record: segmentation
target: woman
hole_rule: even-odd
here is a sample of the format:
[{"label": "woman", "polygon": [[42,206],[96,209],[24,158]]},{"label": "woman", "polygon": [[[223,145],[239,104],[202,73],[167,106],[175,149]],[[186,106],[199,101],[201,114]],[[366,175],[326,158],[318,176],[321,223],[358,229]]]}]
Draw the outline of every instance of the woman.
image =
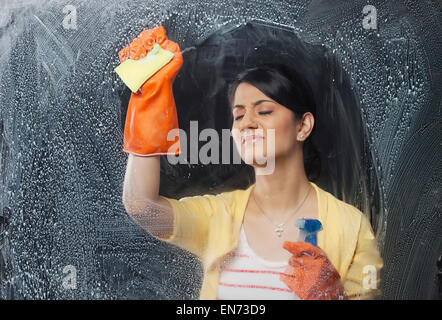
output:
[{"label": "woman", "polygon": [[[129,153],[123,196],[123,200],[128,214],[155,237],[176,245],[197,255],[203,261],[204,275],[200,299],[352,299],[371,298],[379,294],[379,274],[382,264],[370,224],[358,209],[336,198],[307,179],[304,164],[304,145],[313,132],[315,120],[314,100],[306,83],[292,71],[278,65],[268,65],[249,69],[238,75],[229,90],[232,118],[232,136],[243,160],[255,169],[255,183],[247,189],[218,194],[188,197],[177,200],[159,196],[160,170],[160,155],[180,153],[178,136],[173,140],[167,138],[172,129],[178,128],[172,84],[182,64],[182,57],[178,45],[167,38],[163,27],[143,31],[131,45],[120,52],[121,61],[127,58],[140,59],[152,46],[152,38],[165,49],[174,53],[173,59],[145,82],[138,93],[133,93],[129,103],[125,128],[124,151]],[[303,241],[295,222],[300,218],[318,219],[324,228],[318,234],[317,247]],[[273,172],[263,172],[263,160],[274,160]]]}]

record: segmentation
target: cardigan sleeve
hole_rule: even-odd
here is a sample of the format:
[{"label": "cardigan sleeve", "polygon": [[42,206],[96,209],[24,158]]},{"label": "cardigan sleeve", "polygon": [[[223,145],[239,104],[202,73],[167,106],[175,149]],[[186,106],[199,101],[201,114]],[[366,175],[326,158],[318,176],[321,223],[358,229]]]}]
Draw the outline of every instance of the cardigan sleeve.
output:
[{"label": "cardigan sleeve", "polygon": [[160,197],[168,201],[172,207],[173,213],[173,232],[169,237],[165,238],[153,235],[156,238],[177,246],[192,253],[201,258],[207,245],[210,223],[211,218],[216,208],[216,198],[212,195],[204,195],[202,196],[197,196],[185,197],[178,200],[161,196]]},{"label": "cardigan sleeve", "polygon": [[357,300],[362,299],[373,299],[381,293],[380,288],[380,271],[383,266],[383,261],[377,247],[377,242],[373,232],[369,221],[365,215],[361,215],[361,223],[354,255],[343,283],[345,291],[349,298]]}]

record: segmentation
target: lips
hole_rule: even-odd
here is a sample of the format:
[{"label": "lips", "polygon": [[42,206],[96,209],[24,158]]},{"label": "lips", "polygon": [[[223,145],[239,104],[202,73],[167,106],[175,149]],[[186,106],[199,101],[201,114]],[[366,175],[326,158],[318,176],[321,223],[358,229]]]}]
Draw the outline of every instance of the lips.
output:
[{"label": "lips", "polygon": [[242,140],[242,144],[254,143],[256,142],[265,139],[262,136],[258,135],[250,135],[246,136],[243,136],[241,140]]}]

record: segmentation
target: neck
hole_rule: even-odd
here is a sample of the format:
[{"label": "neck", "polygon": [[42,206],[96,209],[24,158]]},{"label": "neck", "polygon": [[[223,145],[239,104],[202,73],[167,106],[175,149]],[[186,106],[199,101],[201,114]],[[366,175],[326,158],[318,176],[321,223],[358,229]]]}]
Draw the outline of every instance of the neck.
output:
[{"label": "neck", "polygon": [[280,218],[284,216],[294,214],[293,210],[302,208],[298,207],[305,198],[311,187],[310,183],[305,173],[302,152],[295,152],[283,157],[279,157],[275,159],[275,167],[273,173],[268,175],[255,175],[256,184],[253,190],[253,194],[257,201],[259,206],[265,211],[266,215],[273,219],[276,216]]}]

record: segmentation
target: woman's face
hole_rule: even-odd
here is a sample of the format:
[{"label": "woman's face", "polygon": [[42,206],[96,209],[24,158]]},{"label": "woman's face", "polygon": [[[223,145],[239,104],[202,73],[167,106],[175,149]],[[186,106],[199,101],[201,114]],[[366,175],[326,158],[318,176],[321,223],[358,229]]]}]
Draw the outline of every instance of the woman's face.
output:
[{"label": "woman's face", "polygon": [[[299,121],[295,121],[295,116],[292,111],[267,96],[257,88],[247,82],[241,82],[237,88],[234,96],[232,108],[233,117],[232,134],[236,147],[245,163],[256,166],[263,163],[269,157],[278,157],[296,151],[295,147],[297,143],[297,136],[300,132],[300,128]],[[306,136],[300,140],[305,140]]]}]

